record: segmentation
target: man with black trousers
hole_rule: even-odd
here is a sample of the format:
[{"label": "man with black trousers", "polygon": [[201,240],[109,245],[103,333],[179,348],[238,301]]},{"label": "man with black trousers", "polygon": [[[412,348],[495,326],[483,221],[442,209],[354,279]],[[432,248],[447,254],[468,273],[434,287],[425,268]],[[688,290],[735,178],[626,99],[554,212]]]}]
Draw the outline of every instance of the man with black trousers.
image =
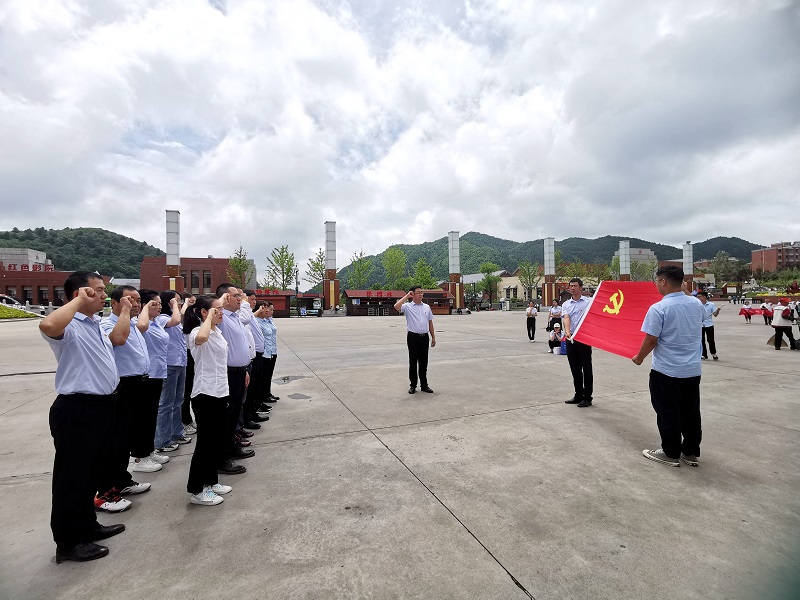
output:
[{"label": "man with black trousers", "polygon": [[[236,442],[236,434],[249,380],[250,351],[244,326],[236,313],[240,309],[243,295],[231,283],[224,283],[217,287],[216,294],[218,298],[222,298],[223,320],[218,327],[228,344],[227,367],[229,391],[229,403],[224,444],[228,451],[229,459],[242,459],[254,456],[255,452],[251,449],[239,447]],[[218,472],[230,474],[242,473],[247,469],[228,460],[218,466]]]},{"label": "man with black trousers", "polygon": [[572,339],[573,334],[580,324],[588,309],[590,303],[589,298],[582,296],[583,287],[582,280],[574,278],[569,281],[569,291],[572,297],[562,304],[562,314],[563,328],[567,343],[567,356],[573,380],[575,394],[572,399],[564,401],[568,404],[576,404],[580,408],[592,406],[593,382],[592,357],[592,347]]},{"label": "man with black trousers", "polygon": [[649,384],[652,405],[656,413],[662,448],[653,450],[645,449],[642,454],[648,459],[668,466],[679,467],[681,461],[690,466],[697,467],[699,463],[700,445],[702,435],[700,410],[701,348],[699,342],[705,314],[703,306],[699,300],[687,293],[683,270],[676,266],[666,266],[656,270],[656,286],[663,299],[649,307],[641,328],[645,335],[639,350],[631,361],[640,366],[647,354],[653,353]]},{"label": "man with black trousers", "polygon": [[[432,313],[428,304],[422,302],[423,292],[421,286],[412,286],[407,294],[398,300],[394,307],[398,312],[406,316],[407,324],[407,343],[409,355],[409,375],[410,383],[409,394],[415,394],[419,374],[420,389],[424,392],[433,393],[427,382],[428,349],[436,344]],[[412,302],[407,302],[410,298]]]},{"label": "man with black trousers", "polygon": [[103,308],[106,296],[104,282],[98,275],[84,271],[72,273],[64,283],[64,292],[69,301],[42,320],[39,326],[41,333],[52,349],[58,363],[55,379],[57,396],[50,410],[49,422],[55,448],[52,482],[51,528],[57,545],[56,561],[86,561],[105,557],[109,552],[108,547],[93,543],[122,532],[126,527],[122,524],[104,526],[97,522],[94,503],[98,482],[112,434],[115,392],[119,379],[110,340],[100,329],[95,314]]}]

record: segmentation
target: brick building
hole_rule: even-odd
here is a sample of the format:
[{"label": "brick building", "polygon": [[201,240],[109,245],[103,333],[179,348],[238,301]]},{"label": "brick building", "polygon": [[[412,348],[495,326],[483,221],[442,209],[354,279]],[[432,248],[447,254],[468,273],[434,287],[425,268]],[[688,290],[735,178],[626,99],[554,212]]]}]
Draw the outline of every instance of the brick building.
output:
[{"label": "brick building", "polygon": [[784,242],[772,244],[769,248],[765,248],[751,251],[751,273],[756,274],[757,272],[770,273],[785,267],[800,265],[800,242]]},{"label": "brick building", "polygon": [[[190,258],[180,257],[180,275],[183,279],[183,290],[176,286],[179,291],[185,291],[197,294],[203,294],[214,293],[217,286],[230,280],[228,274],[229,258]],[[151,256],[143,258],[140,268],[140,277],[141,287],[157,290],[170,289],[169,280],[166,276],[166,256],[158,257]],[[257,286],[254,267],[251,280],[246,287],[253,289]]]},{"label": "brick building", "polygon": [[[51,302],[57,305],[62,303],[64,299],[63,283],[72,272],[56,271],[51,261],[47,258],[45,253],[32,249],[10,248],[0,248],[0,293],[13,297],[23,303],[28,302],[34,305],[46,305]],[[103,277],[104,281],[108,282],[108,277]]]}]

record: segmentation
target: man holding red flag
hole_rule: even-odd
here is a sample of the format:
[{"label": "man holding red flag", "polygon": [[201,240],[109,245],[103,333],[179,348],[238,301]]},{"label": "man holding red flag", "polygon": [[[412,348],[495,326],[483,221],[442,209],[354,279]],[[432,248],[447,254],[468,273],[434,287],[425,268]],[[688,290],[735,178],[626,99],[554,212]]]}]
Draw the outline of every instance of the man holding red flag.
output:
[{"label": "man holding red flag", "polygon": [[638,353],[631,360],[639,366],[652,350],[653,357],[649,383],[652,404],[657,414],[657,422],[662,442],[662,449],[642,451],[647,459],[678,468],[681,460],[688,465],[698,467],[701,437],[700,397],[699,388],[701,376],[701,337],[704,309],[700,301],[685,292],[683,269],[676,266],[665,266],[656,270],[656,286],[663,299],[649,307],[641,329],[645,334]]},{"label": "man holding red flag", "polygon": [[590,304],[590,300],[582,295],[583,282],[578,278],[572,278],[569,283],[569,290],[572,297],[562,304],[563,329],[567,340],[567,356],[573,379],[575,394],[572,399],[564,402],[568,404],[576,404],[580,407],[587,407],[592,405],[593,382],[592,357],[592,347],[574,339],[572,335],[578,328],[582,320],[588,311]]}]

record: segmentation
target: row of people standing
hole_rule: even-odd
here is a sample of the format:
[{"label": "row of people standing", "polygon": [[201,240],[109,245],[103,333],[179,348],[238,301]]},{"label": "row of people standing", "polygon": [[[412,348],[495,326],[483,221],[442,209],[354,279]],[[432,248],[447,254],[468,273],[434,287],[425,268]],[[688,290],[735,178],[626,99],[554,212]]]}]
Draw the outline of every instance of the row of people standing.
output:
[{"label": "row of people standing", "polygon": [[[57,562],[93,560],[108,555],[108,548],[94,543],[125,531],[122,524],[103,526],[97,521],[96,510],[118,512],[129,507],[131,502],[121,496],[146,492],[152,485],[135,481],[131,473],[159,471],[170,459],[164,453],[191,442],[185,431],[181,410],[186,389],[192,399],[200,430],[187,485],[192,504],[215,505],[233,488],[218,483],[218,473],[244,473],[246,469],[231,459],[255,456],[247,439],[259,425],[252,420],[267,421],[271,403],[277,402],[262,374],[271,373],[277,354],[271,304],[257,305],[254,314],[239,289],[227,284],[219,287],[217,297],[189,298],[185,303],[176,292],[158,292],[122,286],[114,289],[111,298],[112,314],[102,320],[97,317],[107,298],[103,280],[92,272],[75,272],[63,284],[69,302],[40,321],[40,331],[53,350],[58,363],[55,382],[58,395],[51,408],[49,421],[55,449],[51,519]],[[249,415],[241,412],[254,363],[261,362],[260,375],[253,379],[261,393],[253,395]],[[186,369],[193,362],[193,377],[184,385]],[[271,368],[263,368],[264,350],[268,350]],[[257,353],[256,337],[265,344]]]}]

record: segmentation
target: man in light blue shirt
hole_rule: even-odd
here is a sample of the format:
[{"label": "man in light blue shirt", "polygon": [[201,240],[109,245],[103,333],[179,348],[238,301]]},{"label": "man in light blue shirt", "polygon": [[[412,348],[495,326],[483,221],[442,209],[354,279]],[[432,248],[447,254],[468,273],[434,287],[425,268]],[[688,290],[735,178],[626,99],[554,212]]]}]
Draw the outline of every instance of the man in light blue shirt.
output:
[{"label": "man in light blue shirt", "polygon": [[395,310],[406,316],[407,326],[407,344],[409,355],[409,375],[410,383],[409,394],[415,394],[418,375],[421,391],[428,393],[434,393],[428,385],[427,374],[429,347],[435,347],[436,343],[432,312],[430,306],[422,301],[424,293],[420,286],[416,285],[410,288],[409,292],[398,300],[394,306]]},{"label": "man in light blue shirt", "polygon": [[567,342],[567,357],[573,379],[574,397],[564,403],[575,404],[581,408],[592,406],[593,398],[593,380],[592,347],[572,339],[572,335],[577,329],[587,312],[590,302],[589,298],[582,295],[583,289],[582,279],[572,278],[569,283],[570,298],[562,304],[562,326]]},{"label": "man in light blue shirt", "polygon": [[94,499],[100,472],[104,469],[107,447],[111,442],[115,392],[119,379],[110,339],[101,330],[93,315],[103,307],[106,296],[104,282],[97,274],[85,272],[74,272],[64,283],[65,296],[70,301],[46,317],[39,324],[40,332],[53,350],[58,363],[55,381],[58,394],[50,410],[49,422],[55,448],[55,454],[52,478],[52,500],[51,527],[57,547],[56,561],[86,561],[105,557],[109,552],[108,547],[93,543],[122,532],[125,528],[123,524],[103,526],[98,523],[95,512]]},{"label": "man in light blue shirt", "polygon": [[639,366],[652,350],[653,356],[649,385],[652,405],[657,414],[657,422],[663,447],[656,450],[643,449],[643,455],[649,459],[669,466],[680,467],[680,460],[691,466],[698,466],[702,433],[700,410],[701,349],[700,342],[704,311],[700,301],[686,292],[683,269],[676,266],[665,266],[656,270],[656,286],[664,299],[648,308],[641,330],[646,334],[639,351],[631,360]]}]

